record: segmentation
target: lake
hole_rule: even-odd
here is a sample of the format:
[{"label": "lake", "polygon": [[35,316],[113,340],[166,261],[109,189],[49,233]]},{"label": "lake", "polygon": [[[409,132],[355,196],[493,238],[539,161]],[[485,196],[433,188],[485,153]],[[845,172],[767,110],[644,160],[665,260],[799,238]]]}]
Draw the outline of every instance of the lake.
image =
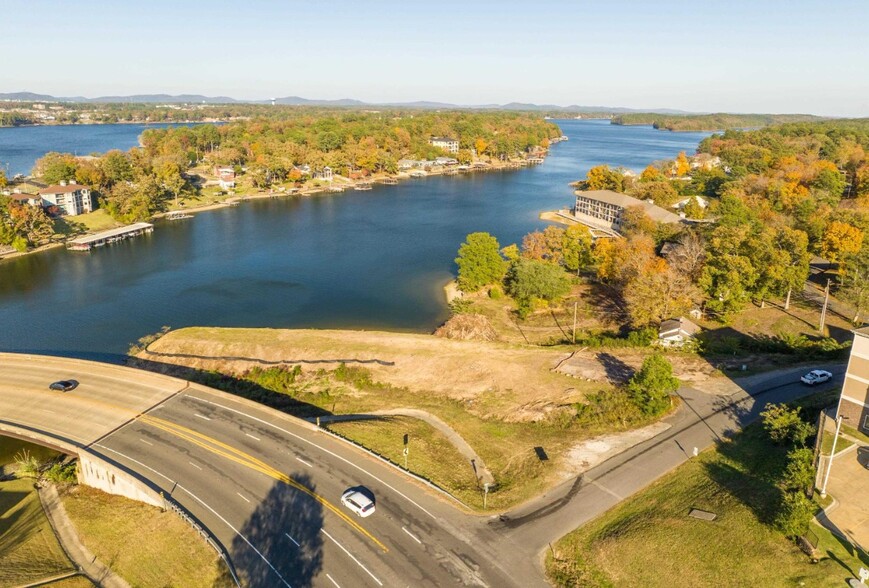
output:
[{"label": "lake", "polygon": [[0,127],[0,169],[4,170],[9,178],[17,174],[29,174],[34,165],[35,161],[50,151],[73,153],[77,155],[89,155],[93,153],[102,153],[114,149],[127,150],[138,145],[138,138],[144,130],[172,126],[182,126],[177,123],[154,123],[150,124],[57,125],[22,127]]},{"label": "lake", "polygon": [[[502,246],[521,241],[523,235],[548,224],[537,219],[540,212],[571,206],[574,197],[568,183],[582,178],[591,166],[603,163],[641,171],[650,161],[674,158],[679,151],[692,152],[706,133],[671,133],[646,127],[610,125],[606,120],[556,120],[570,140],[554,146],[544,165],[517,170],[415,179],[367,191],[309,197],[286,197],[246,202],[237,207],[198,213],[192,219],[158,223],[152,234],[85,253],[60,249],[0,262],[0,350],[37,352],[116,361],[132,342],[167,325],[176,328],[195,325],[265,327],[369,328],[429,332],[449,317],[441,287],[454,276],[456,251],[468,232],[488,231],[498,238]],[[39,131],[38,127],[15,131]]]}]

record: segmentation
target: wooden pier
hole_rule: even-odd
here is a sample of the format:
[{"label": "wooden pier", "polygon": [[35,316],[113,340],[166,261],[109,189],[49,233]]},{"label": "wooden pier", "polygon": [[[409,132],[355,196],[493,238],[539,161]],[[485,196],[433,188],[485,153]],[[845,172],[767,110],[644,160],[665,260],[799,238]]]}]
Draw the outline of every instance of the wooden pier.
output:
[{"label": "wooden pier", "polygon": [[105,231],[92,235],[77,238],[67,242],[67,249],[77,251],[88,251],[94,248],[99,247],[129,238],[153,232],[153,225],[149,223],[140,222],[134,224]]}]

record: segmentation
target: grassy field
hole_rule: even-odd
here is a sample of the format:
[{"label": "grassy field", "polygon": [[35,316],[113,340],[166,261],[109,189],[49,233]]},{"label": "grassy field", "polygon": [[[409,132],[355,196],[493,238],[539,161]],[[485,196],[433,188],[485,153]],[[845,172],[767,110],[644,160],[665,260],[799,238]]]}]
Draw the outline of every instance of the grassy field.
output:
[{"label": "grassy field", "polygon": [[[45,515],[34,487],[34,480],[23,478],[0,481],[0,585],[5,586],[22,584],[69,571],[74,569],[61,548]],[[58,456],[55,451],[12,438],[0,436],[0,477],[7,475],[14,469],[15,456],[26,451],[40,462]]]},{"label": "grassy field", "polygon": [[403,435],[408,433],[409,439],[408,469],[440,486],[470,506],[482,507],[482,497],[471,466],[442,433],[423,421],[407,417],[384,417],[375,421],[361,421],[329,424],[329,429],[378,453],[392,462],[403,467],[404,463],[403,448]]},{"label": "grassy field", "polygon": [[171,512],[163,512],[159,509],[83,486],[78,486],[62,496],[63,503],[83,542],[100,560],[125,579],[134,587],[175,586],[210,588],[229,585],[220,582],[224,567],[214,551],[185,523]]},{"label": "grassy field", "polygon": [[[712,451],[705,452],[637,495],[559,541],[547,559],[547,571],[554,584],[567,587],[624,586],[670,587],[674,585],[695,586],[841,586],[862,566],[869,567],[867,554],[854,553],[849,546],[816,525],[811,528],[818,536],[822,560],[815,565],[792,543],[770,526],[780,494],[774,482],[785,463],[785,450],[770,444],[760,425],[752,425],[743,433]],[[691,507],[717,513],[718,519],[710,522],[687,517]]]},{"label": "grassy field", "polygon": [[14,586],[31,582],[47,577],[74,570],[58,542],[48,520],[45,516],[32,479],[16,479],[0,482],[0,586]]}]

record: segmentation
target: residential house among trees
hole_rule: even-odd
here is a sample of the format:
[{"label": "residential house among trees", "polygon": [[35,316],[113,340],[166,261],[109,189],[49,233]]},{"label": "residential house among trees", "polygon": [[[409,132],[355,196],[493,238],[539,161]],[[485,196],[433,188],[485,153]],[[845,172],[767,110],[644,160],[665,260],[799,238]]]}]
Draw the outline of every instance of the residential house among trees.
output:
[{"label": "residential house among trees", "polygon": [[848,364],[838,406],[837,415],[842,417],[844,423],[864,433],[869,433],[869,326],[854,331],[854,340],[852,345]]},{"label": "residential house among trees", "polygon": [[217,172],[219,180],[218,181],[219,185],[222,190],[227,190],[234,189],[236,184],[235,183],[236,174],[233,168],[224,167],[218,168]]},{"label": "residential house among trees", "polygon": [[429,142],[432,146],[440,148],[452,153],[458,153],[459,149],[459,140],[457,139],[446,137],[431,137]]},{"label": "residential house among trees", "polygon": [[42,200],[44,207],[56,206],[61,214],[69,216],[73,216],[91,212],[93,209],[90,189],[84,186],[72,181],[46,187],[38,192]]},{"label": "residential house among trees", "polygon": [[625,209],[632,207],[641,207],[653,221],[665,223],[679,223],[682,219],[677,215],[653,204],[624,194],[609,190],[593,190],[591,191],[575,191],[576,199],[573,214],[578,221],[594,229],[601,229],[620,232],[622,227],[623,215]]},{"label": "residential house among trees", "polygon": [[659,327],[658,344],[667,347],[681,347],[692,340],[696,334],[700,332],[700,327],[691,321],[683,317],[676,319],[671,319],[663,321]]}]

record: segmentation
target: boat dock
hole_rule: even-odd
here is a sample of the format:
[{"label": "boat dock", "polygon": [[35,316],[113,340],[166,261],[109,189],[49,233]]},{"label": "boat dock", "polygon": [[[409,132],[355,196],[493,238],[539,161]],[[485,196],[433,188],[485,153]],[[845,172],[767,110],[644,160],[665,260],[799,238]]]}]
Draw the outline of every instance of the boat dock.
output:
[{"label": "boat dock", "polygon": [[88,251],[96,247],[99,247],[129,238],[153,232],[153,225],[145,222],[140,222],[134,224],[105,231],[91,235],[77,238],[67,242],[67,248],[76,251]]}]

